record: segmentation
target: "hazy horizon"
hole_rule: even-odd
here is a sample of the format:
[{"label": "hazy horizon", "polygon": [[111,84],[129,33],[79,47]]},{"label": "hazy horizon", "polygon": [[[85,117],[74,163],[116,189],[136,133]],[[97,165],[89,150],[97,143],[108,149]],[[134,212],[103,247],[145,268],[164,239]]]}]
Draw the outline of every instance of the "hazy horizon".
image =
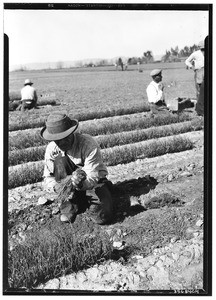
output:
[{"label": "hazy horizon", "polygon": [[[120,57],[122,58],[124,63],[127,61],[124,59],[128,59],[130,57],[125,57],[120,55],[110,58],[105,57],[95,58],[85,58],[81,60],[66,61],[62,61],[44,62],[32,62],[25,64],[10,65],[10,71],[16,70],[23,67],[30,70],[31,69],[37,66],[47,66],[47,68],[55,68],[58,63],[62,63],[64,68],[65,66],[66,68],[70,66],[73,67],[77,66],[77,63],[82,62],[83,64],[93,62],[91,63],[95,63],[101,60],[107,60],[108,62],[112,62],[112,63]],[[156,55],[158,56],[153,56],[155,61],[158,60],[160,60],[163,55]],[[133,56],[131,57],[136,57],[134,56]]]},{"label": "hazy horizon", "polygon": [[141,57],[146,50],[152,51],[154,57],[164,55],[165,51],[177,46],[181,49],[185,46],[192,46],[205,38],[208,34],[208,11],[172,11],[126,10],[15,10],[4,9],[4,32],[9,36],[9,67],[17,65],[22,65],[42,63],[52,63],[60,61],[79,61],[98,58],[105,59],[111,59],[115,57]]}]

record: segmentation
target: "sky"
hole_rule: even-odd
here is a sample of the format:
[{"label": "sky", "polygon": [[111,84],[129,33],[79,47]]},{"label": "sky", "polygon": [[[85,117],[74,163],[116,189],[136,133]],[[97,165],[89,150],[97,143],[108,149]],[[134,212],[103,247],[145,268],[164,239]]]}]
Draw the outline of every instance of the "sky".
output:
[{"label": "sky", "polygon": [[178,46],[181,50],[185,45],[190,46],[197,43],[208,35],[208,11],[162,11],[102,10],[14,10],[4,9],[3,16],[4,31],[9,37],[9,61],[10,67],[14,65],[24,65],[30,63],[42,63],[64,61],[72,61],[85,59],[98,58],[110,59],[114,57],[123,56],[123,57],[142,56],[144,51],[151,50],[154,56],[162,55],[172,47]]}]

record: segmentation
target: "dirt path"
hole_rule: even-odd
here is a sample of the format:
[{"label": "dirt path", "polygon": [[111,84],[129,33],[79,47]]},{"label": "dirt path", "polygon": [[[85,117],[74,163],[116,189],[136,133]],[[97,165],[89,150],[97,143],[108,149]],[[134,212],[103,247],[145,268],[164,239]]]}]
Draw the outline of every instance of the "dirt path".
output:
[{"label": "dirt path", "polygon": [[203,288],[203,275],[203,262],[202,258],[203,252],[203,238],[201,233],[195,232],[196,237],[189,240],[173,242],[173,241],[163,248],[155,249],[152,254],[147,257],[139,255],[133,256],[129,262],[125,265],[120,261],[109,261],[101,265],[94,265],[92,268],[48,281],[46,284],[40,285],[36,289],[70,290],[95,291],[115,291],[119,292],[124,291],[137,291],[147,293],[152,290],[173,290],[175,294],[183,293],[199,293]]},{"label": "dirt path", "polygon": [[[183,176],[171,182],[160,182],[155,189],[148,194],[148,200],[156,195],[167,192],[176,196],[184,202],[184,209],[183,214],[192,209],[195,216],[186,231],[185,239],[181,239],[177,236],[172,237],[164,247],[156,248],[147,256],[140,253],[131,257],[125,261],[123,257],[117,260],[111,260],[100,265],[95,265],[88,269],[75,273],[48,281],[46,284],[39,285],[37,289],[57,289],[105,291],[137,291],[160,290],[174,290],[178,293],[182,291],[197,293],[203,288],[203,215],[202,207],[203,177],[202,172],[195,172],[189,176]],[[160,206],[160,203],[156,203],[156,208],[148,207],[148,202],[144,196],[142,205],[146,203],[148,209],[139,213],[133,214],[127,213],[123,221],[107,226],[103,226],[104,230],[110,234],[117,251],[121,252],[123,248],[136,241],[132,241],[131,228],[137,229],[136,224],[149,219],[149,215],[155,216],[160,220],[167,212],[168,206]],[[138,197],[131,197],[131,209],[140,203]],[[174,203],[172,210],[182,210],[183,208]],[[113,231],[116,234],[112,235]]]}]

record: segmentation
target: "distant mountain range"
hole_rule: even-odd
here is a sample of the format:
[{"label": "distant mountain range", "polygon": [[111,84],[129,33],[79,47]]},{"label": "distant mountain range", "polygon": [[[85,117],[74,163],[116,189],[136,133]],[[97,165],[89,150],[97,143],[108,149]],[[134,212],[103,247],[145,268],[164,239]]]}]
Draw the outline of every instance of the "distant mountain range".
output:
[{"label": "distant mountain range", "polygon": [[[82,65],[92,63],[96,65],[103,60],[105,60],[110,64],[115,64],[119,57],[121,57],[124,63],[125,62],[127,61],[129,57],[119,56],[113,58],[109,59],[105,58],[92,58],[73,61],[60,61],[60,60],[56,62],[36,63],[18,64],[9,66],[9,71],[22,70],[20,69],[27,70],[33,70],[48,69],[65,68],[78,67]],[[154,58],[156,60],[160,60],[162,56],[163,55],[155,55]]]}]

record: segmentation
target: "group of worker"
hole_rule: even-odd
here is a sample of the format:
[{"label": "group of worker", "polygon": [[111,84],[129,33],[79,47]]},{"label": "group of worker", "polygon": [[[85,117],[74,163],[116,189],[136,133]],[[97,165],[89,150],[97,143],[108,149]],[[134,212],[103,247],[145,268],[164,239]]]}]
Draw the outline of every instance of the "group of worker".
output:
[{"label": "group of worker", "polygon": [[[157,111],[164,110],[168,110],[168,108],[165,102],[164,90],[164,86],[162,82],[162,70],[160,69],[156,69],[152,71],[151,71],[150,75],[153,79],[148,86],[146,90],[149,104],[151,109],[152,114],[156,113]],[[204,42],[200,42],[198,45],[198,50],[193,52],[185,61],[187,68],[195,70],[194,71],[194,75],[197,101],[199,101],[199,97],[204,97],[203,92],[203,90],[201,91],[202,86],[204,89]],[[203,114],[203,110],[202,109],[202,113],[197,112],[199,113],[197,114]]]},{"label": "group of worker", "polygon": [[[153,79],[148,86],[146,90],[149,104],[150,104],[151,111],[154,115],[154,113],[159,110],[168,109],[166,105],[164,93],[164,86],[162,82],[162,69],[155,69],[151,71],[150,75]],[[193,52],[185,61],[187,68],[194,70],[194,74],[197,102],[199,98],[201,86],[204,80],[204,43],[202,40],[198,45],[198,50]],[[30,79],[26,79],[23,87],[21,91],[21,104],[18,108],[18,110],[25,111],[26,109],[37,108],[37,99],[38,99],[36,91],[34,87],[32,87],[33,83]],[[203,98],[203,90],[201,94]]]}]

